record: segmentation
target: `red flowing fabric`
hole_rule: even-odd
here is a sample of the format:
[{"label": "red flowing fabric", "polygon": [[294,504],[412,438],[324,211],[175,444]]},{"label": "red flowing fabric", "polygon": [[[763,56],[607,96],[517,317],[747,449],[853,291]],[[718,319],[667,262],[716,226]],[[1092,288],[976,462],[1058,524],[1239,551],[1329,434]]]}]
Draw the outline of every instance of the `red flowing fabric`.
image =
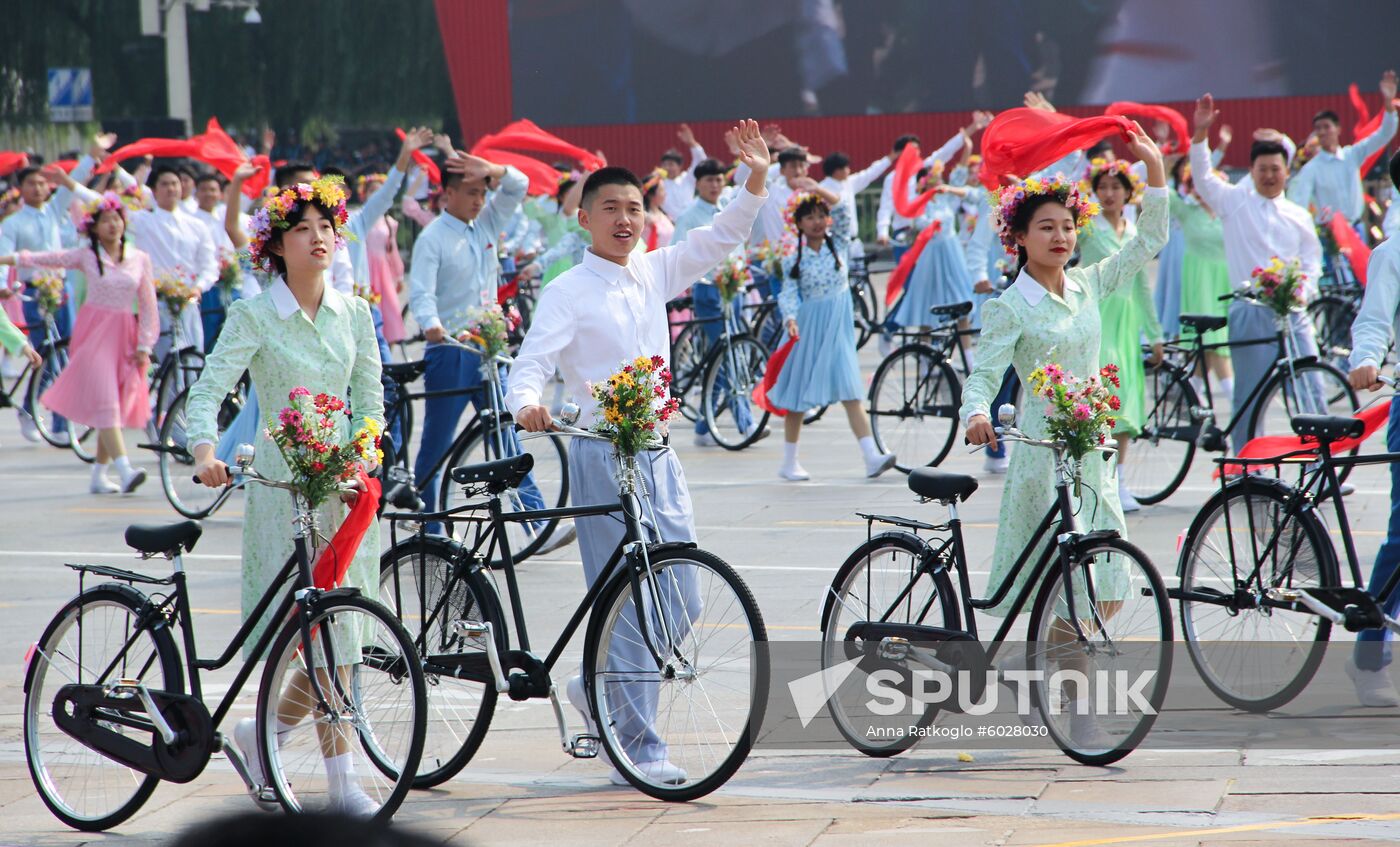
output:
[{"label": "red flowing fabric", "polygon": [[[1352,83],[1349,87],[1348,93],[1351,101],[1358,114],[1356,123],[1353,128],[1355,141],[1359,141],[1378,130],[1385,115],[1384,108],[1372,116],[1356,84]],[[1367,158],[1360,168],[1360,172],[1363,177],[1374,166],[1376,162],[1385,152],[1385,146]]]},{"label": "red flowing fabric", "polygon": [[146,138],[121,147],[109,154],[95,169],[95,173],[101,174],[113,170],[120,161],[145,156],[180,158],[194,156],[198,145],[191,139]]},{"label": "red flowing fabric", "polygon": [[595,170],[604,166],[605,162],[598,156],[542,129],[528,119],[521,119],[508,124],[497,133],[485,136],[476,142],[472,149],[472,154],[487,158],[479,150],[491,148],[509,150],[517,150],[561,156],[575,160],[584,170]]},{"label": "red flowing fabric", "polygon": [[242,192],[251,197],[258,197],[269,183],[271,164],[266,156],[257,156],[249,160],[241,147],[224,131],[216,118],[210,117],[204,133],[184,139],[147,138],[122,147],[108,155],[96,169],[95,173],[105,173],[115,168],[118,162],[146,155],[174,158],[193,158],[211,165],[228,179],[240,164],[250,161],[259,168],[259,172],[244,183]]},{"label": "red flowing fabric", "polygon": [[61,169],[66,173],[70,173],[78,166],[78,160],[69,159],[55,161],[47,164],[46,167],[55,167]]},{"label": "red flowing fabric", "polygon": [[[437,164],[420,149],[413,151],[412,156],[414,161],[427,175],[431,184],[437,185],[441,184],[441,172]],[[401,142],[406,139],[406,133],[399,127],[395,127],[395,134]]]},{"label": "red flowing fabric", "polygon": [[1364,286],[1367,282],[1367,270],[1371,253],[1370,249],[1340,213],[1335,213],[1327,224],[1339,247],[1348,260],[1358,281]]},{"label": "red flowing fabric", "polygon": [[375,520],[381,493],[380,481],[360,471],[358,477],[363,489],[346,518],[329,543],[317,558],[313,570],[313,582],[316,587],[323,590],[330,590],[340,585],[370,525]]},{"label": "red flowing fabric", "polygon": [[767,363],[763,380],[751,391],[751,398],[756,405],[768,412],[779,417],[784,417],[788,410],[777,407],[768,399],[768,392],[775,386],[785,362],[798,340],[799,339],[790,337],[787,341],[776,350]]},{"label": "red flowing fabric", "polygon": [[[1252,438],[1240,451],[1238,458],[1261,459],[1285,455],[1309,448],[1314,442],[1304,442],[1302,438],[1295,435],[1275,435]],[[1362,411],[1354,416],[1363,422],[1363,432],[1359,438],[1345,438],[1332,442],[1331,450],[1334,455],[1356,449],[1387,423],[1392,400],[1386,400]],[[1245,465],[1227,464],[1217,468],[1213,475],[1218,478],[1222,470],[1231,475],[1244,473]],[[1252,471],[1262,466],[1250,465]]]},{"label": "red flowing fabric", "polygon": [[521,154],[489,147],[477,147],[472,149],[472,154],[496,164],[513,166],[522,172],[529,180],[527,190],[528,194],[553,196],[557,192],[559,184],[559,172],[549,165],[537,159]]},{"label": "red flowing fabric", "polygon": [[519,286],[518,278],[512,278],[511,282],[498,286],[497,301],[499,305],[504,306],[507,302],[518,294]]},{"label": "red flowing fabric", "polygon": [[908,278],[917,262],[928,241],[941,230],[941,221],[934,221],[931,225],[922,230],[912,245],[903,255],[899,263],[888,280],[885,298],[885,304],[887,308],[891,307],[896,301],[900,295]]},{"label": "red flowing fabric", "polygon": [[27,154],[22,152],[12,151],[0,151],[0,178],[8,175],[27,166],[29,161]]},{"label": "red flowing fabric", "polygon": [[1131,101],[1117,101],[1107,106],[1104,115],[1140,116],[1165,122],[1171,127],[1178,149],[1188,150],[1192,134],[1185,118],[1180,112],[1170,107],[1154,104],[1144,104]]},{"label": "red flowing fabric", "polygon": [[1058,160],[1071,152],[1085,148],[1107,136],[1117,133],[1126,140],[1134,124],[1123,116],[1102,116],[1078,119],[1058,113],[1023,107],[1000,112],[983,132],[981,180],[988,190],[1021,178]]},{"label": "red flowing fabric", "polygon": [[909,143],[903,150],[895,165],[892,195],[895,211],[902,217],[911,219],[916,217],[937,192],[933,188],[911,200],[908,196],[908,184],[917,175],[922,157],[917,144]]}]

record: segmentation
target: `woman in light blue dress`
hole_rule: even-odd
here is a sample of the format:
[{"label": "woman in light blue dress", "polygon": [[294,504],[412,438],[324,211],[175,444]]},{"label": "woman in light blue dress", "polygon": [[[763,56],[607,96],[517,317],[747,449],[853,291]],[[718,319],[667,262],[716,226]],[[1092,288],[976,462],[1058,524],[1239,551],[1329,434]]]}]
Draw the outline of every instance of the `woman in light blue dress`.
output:
[{"label": "woman in light blue dress", "polygon": [[852,299],[848,283],[849,209],[833,193],[812,188],[814,192],[796,197],[791,223],[798,232],[798,248],[783,259],[783,285],[778,300],[788,335],[795,340],[775,384],[766,394],[774,407],[786,410],[784,458],[778,475],[794,482],[811,478],[797,461],[797,450],[805,409],[841,402],[862,451],[867,477],[877,477],[895,464],[895,454],[878,452],[862,402],[866,392],[857,357]]},{"label": "woman in light blue dress", "polygon": [[[940,230],[928,240],[907,281],[901,298],[894,308],[890,320],[895,326],[910,327],[931,325],[930,309],[935,306],[971,301],[973,297],[973,281],[968,270],[966,256],[957,232],[957,215],[967,189],[947,187],[934,197],[914,221],[914,229],[920,231],[937,224]],[[937,171],[930,171],[930,183],[939,183]],[[969,322],[965,319],[959,323],[964,329]]]}]

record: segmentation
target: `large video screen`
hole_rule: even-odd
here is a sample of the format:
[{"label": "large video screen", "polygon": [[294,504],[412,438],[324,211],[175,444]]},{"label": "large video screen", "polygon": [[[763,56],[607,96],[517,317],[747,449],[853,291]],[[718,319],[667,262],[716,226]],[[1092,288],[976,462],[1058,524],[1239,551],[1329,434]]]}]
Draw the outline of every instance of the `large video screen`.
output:
[{"label": "large video screen", "polygon": [[733,118],[736,113],[773,117],[999,109],[1018,105],[1024,92],[1035,88],[1059,104],[1102,104],[1121,99],[1151,102],[1192,99],[1207,90],[1223,98],[1341,93],[1351,81],[1372,92],[1400,36],[1400,0],[1353,0],[1319,3],[1314,0],[511,0],[510,44],[515,112],[551,126]]}]

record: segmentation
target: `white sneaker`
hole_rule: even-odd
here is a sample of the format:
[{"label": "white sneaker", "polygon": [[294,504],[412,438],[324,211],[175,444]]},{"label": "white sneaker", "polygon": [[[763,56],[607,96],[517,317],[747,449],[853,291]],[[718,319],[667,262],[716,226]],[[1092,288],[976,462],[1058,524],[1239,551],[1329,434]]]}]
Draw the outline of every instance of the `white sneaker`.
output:
[{"label": "white sneaker", "polygon": [[32,418],[21,411],[19,413],[19,426],[21,436],[26,440],[33,443],[41,442],[42,438],[37,427]]},{"label": "white sneaker", "polygon": [[[688,775],[683,769],[665,760],[640,763],[634,766],[648,780],[669,785],[680,785],[687,781]],[[614,768],[610,775],[610,781],[615,785],[624,786],[629,784],[621,772]]]},{"label": "white sneaker", "polygon": [[702,433],[695,433],[693,441],[694,445],[700,447],[708,447],[719,446],[717,441],[712,434],[708,432]]},{"label": "white sneaker", "polygon": [[988,455],[984,461],[983,469],[985,473],[994,474],[1006,474],[1009,468],[1009,455],[1005,455],[1001,457],[995,457]]},{"label": "white sneaker", "polygon": [[1355,493],[1356,489],[1354,485],[1348,482],[1343,482],[1340,486],[1340,494],[1343,496],[1349,496]]},{"label": "white sneaker", "polygon": [[1377,708],[1392,708],[1400,706],[1400,695],[1396,691],[1386,670],[1371,671],[1359,669],[1350,659],[1345,666],[1348,677],[1352,680],[1359,703],[1363,706]]},{"label": "white sneaker", "polygon": [[1103,731],[1099,725],[1095,715],[1090,714],[1082,715],[1073,712],[1070,716],[1070,739],[1077,750],[1084,752],[1106,751],[1116,749],[1118,745],[1118,740]]},{"label": "white sneaker", "polygon": [[883,332],[878,335],[877,347],[879,354],[883,357],[887,357],[893,352],[894,346],[892,335]]},{"label": "white sneaker", "polygon": [[537,552],[537,554],[545,554],[562,548],[573,542],[577,536],[576,525],[570,521],[558,525]]},{"label": "white sneaker", "polygon": [[111,494],[121,492],[121,487],[114,482],[109,478],[104,475],[92,478],[90,485],[90,493],[95,494]]},{"label": "white sneaker", "polygon": [[598,759],[613,769],[613,773],[618,774],[606,749],[601,743],[601,737],[596,724],[591,715],[581,674],[571,678],[566,685],[566,699],[580,713],[585,729],[585,734],[600,738]]},{"label": "white sneaker", "polygon": [[143,484],[147,477],[146,473],[143,469],[137,468],[133,468],[127,473],[123,473],[120,478],[120,490],[122,494],[128,494],[133,492]]},{"label": "white sneaker", "polygon": [[252,718],[244,718],[235,725],[233,733],[234,742],[242,755],[249,776],[256,785],[249,792],[255,802],[264,809],[276,808],[277,799],[267,784],[267,780],[257,751],[256,734],[256,720]]},{"label": "white sneaker", "polygon": [[1120,481],[1118,488],[1121,508],[1124,513],[1128,513],[1140,511],[1142,507],[1135,497]]},{"label": "white sneaker", "polygon": [[876,478],[892,468],[895,465],[897,458],[894,453],[883,453],[868,457],[865,459],[866,474],[867,478]]},{"label": "white sneaker", "polygon": [[781,478],[790,481],[806,481],[810,479],[810,475],[800,464],[794,464],[791,466],[784,466],[780,467],[778,474]]},{"label": "white sneaker", "polygon": [[331,797],[331,806],[332,810],[349,817],[364,820],[374,817],[380,808],[380,804],[371,798],[363,789],[358,782],[352,781],[345,786],[341,792]]}]

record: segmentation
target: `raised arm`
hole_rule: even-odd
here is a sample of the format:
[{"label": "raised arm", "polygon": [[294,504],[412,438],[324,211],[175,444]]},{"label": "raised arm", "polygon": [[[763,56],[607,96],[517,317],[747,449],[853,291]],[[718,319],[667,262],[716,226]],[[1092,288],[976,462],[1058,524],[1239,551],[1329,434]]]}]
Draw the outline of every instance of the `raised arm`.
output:
[{"label": "raised arm", "polygon": [[[43,252],[35,252],[23,250],[16,254],[0,256],[0,265],[13,265],[25,267],[39,267],[74,270],[85,270],[86,260],[94,255],[90,247],[76,247],[66,250]],[[91,270],[96,271],[95,267]]]},{"label": "raised arm", "polygon": [[1197,100],[1195,115],[1195,130],[1190,151],[1190,161],[1194,186],[1203,199],[1219,214],[1224,214],[1235,187],[1219,177],[1213,170],[1208,140],[1210,128],[1219,115],[1214,105],[1213,97],[1208,93]]},{"label": "raised arm", "polygon": [[1400,122],[1397,118],[1395,99],[1397,92],[1397,76],[1395,70],[1387,70],[1383,76],[1380,85],[1384,114],[1381,125],[1370,135],[1355,142],[1348,151],[1348,160],[1357,168],[1374,153],[1384,148],[1395,135]]},{"label": "raised arm", "polygon": [[876,160],[866,168],[861,171],[851,174],[848,178],[847,183],[851,190],[853,195],[858,194],[886,172],[891,167],[893,160],[887,155]]},{"label": "raised arm", "polygon": [[243,183],[257,173],[257,168],[250,163],[246,162],[239,165],[233,174],[226,192],[225,213],[225,231],[236,249],[243,249],[250,242],[244,229],[237,200],[241,195]]}]

